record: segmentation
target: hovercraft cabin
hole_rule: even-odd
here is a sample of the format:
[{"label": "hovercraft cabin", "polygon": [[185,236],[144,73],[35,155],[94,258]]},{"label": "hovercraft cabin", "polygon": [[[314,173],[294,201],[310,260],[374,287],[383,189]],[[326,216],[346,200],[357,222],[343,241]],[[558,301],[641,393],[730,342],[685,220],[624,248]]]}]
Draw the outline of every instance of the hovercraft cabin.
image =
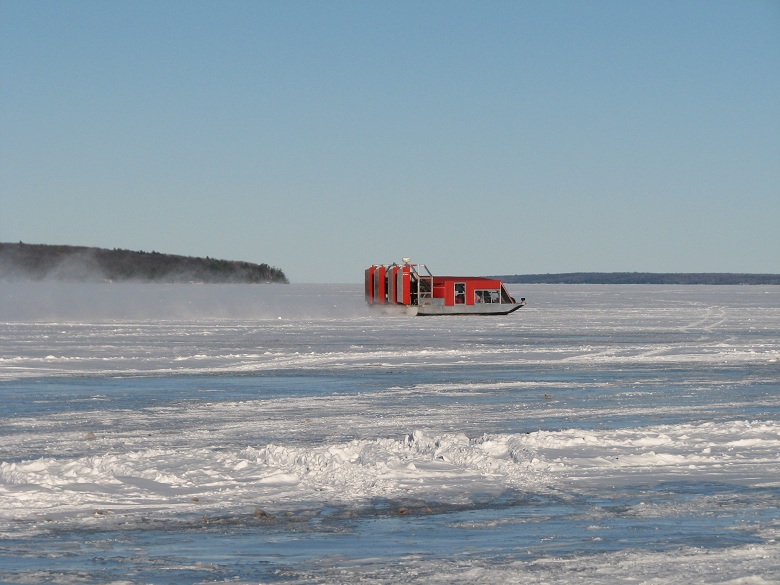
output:
[{"label": "hovercraft cabin", "polygon": [[526,305],[524,297],[518,303],[508,292],[500,280],[490,278],[467,276],[434,276],[424,264],[414,264],[405,259],[402,264],[374,265],[365,270],[365,299],[370,306],[389,312],[404,313],[414,315],[506,315]]}]

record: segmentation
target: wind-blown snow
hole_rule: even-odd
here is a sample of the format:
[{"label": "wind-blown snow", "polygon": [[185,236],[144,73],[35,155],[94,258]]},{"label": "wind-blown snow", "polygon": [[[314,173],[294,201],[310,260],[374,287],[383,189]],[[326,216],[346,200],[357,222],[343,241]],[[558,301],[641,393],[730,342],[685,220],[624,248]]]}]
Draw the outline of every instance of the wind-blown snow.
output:
[{"label": "wind-blown snow", "polygon": [[[85,521],[93,510],[109,506],[113,522],[132,522],[150,514],[225,513],[259,502],[267,502],[265,510],[276,515],[324,503],[341,506],[377,498],[425,502],[428,507],[436,504],[471,505],[476,494],[501,494],[511,489],[560,494],[567,490],[686,479],[779,488],[780,424],[773,422],[739,422],[651,427],[610,431],[540,431],[519,435],[485,435],[471,439],[463,434],[434,434],[419,430],[397,439],[358,440],[308,447],[272,443],[235,450],[214,447],[117,449],[108,440],[92,449],[105,453],[68,458],[47,456],[30,460],[0,463],[0,515],[5,526],[51,520]],[[199,443],[198,436],[190,436],[191,442]]]},{"label": "wind-blown snow", "polygon": [[[321,582],[444,582],[495,583],[676,582],[767,583],[780,579],[780,513],[780,292],[772,287],[525,287],[530,306],[507,317],[428,318],[384,317],[367,312],[357,286],[193,287],[93,285],[35,290],[3,283],[0,287],[0,433],[0,536],[8,545],[0,575],[5,582],[55,581],[53,569],[37,573],[16,562],[27,543],[50,542],[59,534],[170,534],[223,524],[234,538],[256,526],[284,536],[319,530],[322,522],[340,534],[355,522],[384,543],[370,554],[357,544],[320,553],[278,553],[275,578]],[[238,574],[242,583],[270,577],[235,565],[222,571],[184,563],[207,581]],[[407,546],[395,519],[433,537]],[[439,551],[422,554],[433,541]],[[87,559],[75,570],[90,571]],[[151,581],[170,582],[153,572]]]}]

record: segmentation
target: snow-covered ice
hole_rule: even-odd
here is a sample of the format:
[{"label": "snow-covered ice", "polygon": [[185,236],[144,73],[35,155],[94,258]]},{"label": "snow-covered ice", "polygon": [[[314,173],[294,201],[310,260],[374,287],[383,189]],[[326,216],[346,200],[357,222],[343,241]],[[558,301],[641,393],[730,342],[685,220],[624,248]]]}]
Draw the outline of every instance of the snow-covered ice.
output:
[{"label": "snow-covered ice", "polygon": [[193,583],[201,582],[556,583],[768,583],[780,581],[780,288],[754,286],[523,286],[514,291],[529,299],[529,307],[505,317],[410,318],[372,315],[356,285],[227,286],[0,283],[0,582]]}]

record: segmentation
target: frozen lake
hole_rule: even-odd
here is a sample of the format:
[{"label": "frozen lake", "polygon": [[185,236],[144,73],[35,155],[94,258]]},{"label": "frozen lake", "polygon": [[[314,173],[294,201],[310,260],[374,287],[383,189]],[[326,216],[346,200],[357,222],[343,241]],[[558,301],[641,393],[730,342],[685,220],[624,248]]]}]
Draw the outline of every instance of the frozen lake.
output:
[{"label": "frozen lake", "polygon": [[780,576],[780,287],[514,285],[509,292],[528,298],[528,307],[503,317],[389,317],[369,313],[359,285],[283,285],[265,286],[0,283],[0,582],[5,583],[561,583],[776,583]]}]

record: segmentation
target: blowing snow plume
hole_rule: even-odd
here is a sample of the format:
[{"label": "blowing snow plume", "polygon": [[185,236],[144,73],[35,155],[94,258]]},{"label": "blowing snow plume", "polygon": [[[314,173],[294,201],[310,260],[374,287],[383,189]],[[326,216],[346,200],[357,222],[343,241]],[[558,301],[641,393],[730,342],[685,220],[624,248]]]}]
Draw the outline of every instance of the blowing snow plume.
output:
[{"label": "blowing snow plume", "polygon": [[242,284],[201,284],[120,282],[116,283],[92,282],[65,282],[49,280],[40,282],[21,281],[0,283],[0,322],[37,321],[65,321],[88,322],[110,320],[127,320],[256,319],[290,320],[355,317],[368,313],[363,301],[358,285],[327,285],[325,296],[321,285],[294,284],[281,287],[269,284],[252,285]]}]

